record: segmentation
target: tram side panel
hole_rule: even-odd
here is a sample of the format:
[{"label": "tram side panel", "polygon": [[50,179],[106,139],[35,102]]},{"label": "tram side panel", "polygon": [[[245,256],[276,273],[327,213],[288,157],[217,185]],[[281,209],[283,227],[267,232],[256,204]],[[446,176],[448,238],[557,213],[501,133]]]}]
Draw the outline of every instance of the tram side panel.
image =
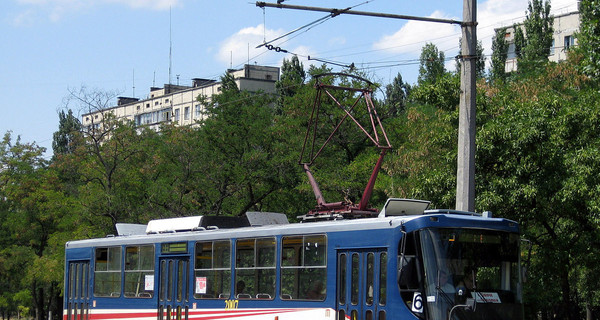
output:
[{"label": "tram side panel", "polygon": [[[310,235],[276,236],[276,287],[272,297],[246,299],[235,296],[236,268],[235,255],[236,239],[231,239],[232,249],[230,267],[231,279],[229,284],[232,294],[222,299],[216,297],[205,299],[195,296],[205,278],[196,276],[195,246],[198,241],[188,241],[188,258],[186,263],[180,266],[185,285],[180,285],[183,304],[175,305],[161,304],[161,295],[171,294],[170,300],[177,300],[177,290],[168,285],[165,290],[160,288],[161,281],[173,284],[181,281],[174,275],[166,280],[161,277],[161,265],[166,257],[160,254],[160,243],[147,244],[156,248],[152,255],[154,266],[146,274],[142,262],[138,261],[136,266],[132,266],[133,246],[129,245],[67,249],[67,263],[66,274],[64,320],[108,319],[112,318],[159,319],[161,313],[164,319],[174,319],[213,315],[215,319],[230,317],[243,317],[247,319],[273,318],[274,314],[280,319],[305,319],[310,312],[310,319],[388,319],[393,318],[410,319],[415,318],[400,298],[397,282],[397,254],[401,233],[395,228],[373,230],[322,232],[315,231],[317,235],[326,237],[326,266],[306,267],[303,271],[285,260],[284,248],[295,241],[303,241],[302,250],[315,249],[315,238]],[[321,273],[327,274],[322,297],[317,299],[299,295],[300,288],[304,290],[318,283],[309,277]],[[126,277],[132,273],[144,280],[135,283],[146,288],[134,291]],[[290,289],[284,284],[286,276],[305,283],[297,283]],[[305,272],[304,277],[292,276],[300,272]],[[295,290],[296,297],[290,297],[291,291]],[[177,266],[181,259],[172,259]],[[173,274],[177,273],[178,267],[173,267]],[[178,307],[185,311],[177,314]],[[118,259],[120,266],[115,267]],[[342,266],[340,259],[345,259]]]}]

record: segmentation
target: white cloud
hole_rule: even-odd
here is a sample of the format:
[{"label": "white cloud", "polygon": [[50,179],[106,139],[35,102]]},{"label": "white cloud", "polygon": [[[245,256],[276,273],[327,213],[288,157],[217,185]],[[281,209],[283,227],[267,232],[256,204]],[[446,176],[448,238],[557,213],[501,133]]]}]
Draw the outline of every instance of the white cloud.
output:
[{"label": "white cloud", "polygon": [[[374,49],[396,54],[414,54],[418,55],[422,47],[429,42],[436,44],[440,50],[444,50],[448,46],[457,45],[457,36],[460,32],[460,28],[455,25],[428,22],[414,21],[410,20],[404,26],[395,33],[391,35],[385,35],[373,45]],[[428,17],[437,18],[452,19],[459,20],[456,18],[448,17],[440,11],[437,11]]]},{"label": "white cloud", "polygon": [[[441,50],[446,52],[447,57],[458,52],[458,40],[461,35],[461,31],[459,26],[437,23],[430,23],[414,21],[409,21],[394,34],[383,36],[373,45],[374,49],[394,54],[407,54],[417,57],[420,53],[421,49],[427,42],[432,42]],[[486,55],[491,55],[491,44],[496,28],[507,26],[524,21],[528,5],[528,0],[488,0],[478,3],[477,18],[478,23],[477,30],[477,37],[482,43]],[[551,0],[553,14],[561,14],[577,10],[577,0]],[[429,17],[462,20],[462,17],[448,17],[444,12],[436,11]]]},{"label": "white cloud", "polygon": [[36,19],[36,14],[31,10],[27,10],[20,13],[12,19],[12,24],[15,26],[29,26],[35,23]]},{"label": "white cloud", "polygon": [[77,0],[16,0],[18,4],[26,8],[23,12],[18,14],[13,19],[14,25],[21,25],[32,22],[25,19],[34,15],[46,16],[48,20],[55,22],[60,20],[66,15],[86,9],[97,5],[108,4],[114,4],[126,6],[136,9],[165,10],[180,5],[181,0],[89,0],[85,1]]},{"label": "white cloud", "polygon": [[98,0],[96,1],[103,2],[116,3],[128,6],[133,8],[137,8],[159,10],[164,10],[179,5],[180,0]]},{"label": "white cloud", "polygon": [[263,61],[265,55],[270,56],[274,55],[277,52],[267,50],[264,46],[260,48],[256,48],[256,46],[264,42],[265,39],[273,39],[283,34],[283,30],[264,29],[263,24],[260,24],[255,27],[248,27],[240,30],[223,41],[221,43],[218,51],[216,55],[217,60],[225,63],[235,65],[243,64],[249,59],[255,61],[260,57]]},{"label": "white cloud", "polygon": [[345,37],[335,37],[328,40],[328,45],[331,47],[341,46],[346,44],[347,41]]}]

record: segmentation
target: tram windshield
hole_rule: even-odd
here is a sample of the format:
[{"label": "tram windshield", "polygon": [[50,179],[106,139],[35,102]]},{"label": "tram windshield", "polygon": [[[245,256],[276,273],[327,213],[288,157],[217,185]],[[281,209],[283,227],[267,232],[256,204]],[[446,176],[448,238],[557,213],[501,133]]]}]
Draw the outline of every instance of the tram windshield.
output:
[{"label": "tram windshield", "polygon": [[[424,302],[428,319],[461,319],[465,320],[478,319],[522,319],[522,311],[520,291],[519,254],[519,234],[486,230],[449,228],[436,230],[432,228],[419,232],[423,265],[426,298]],[[474,311],[464,307],[468,302],[475,303]]]}]

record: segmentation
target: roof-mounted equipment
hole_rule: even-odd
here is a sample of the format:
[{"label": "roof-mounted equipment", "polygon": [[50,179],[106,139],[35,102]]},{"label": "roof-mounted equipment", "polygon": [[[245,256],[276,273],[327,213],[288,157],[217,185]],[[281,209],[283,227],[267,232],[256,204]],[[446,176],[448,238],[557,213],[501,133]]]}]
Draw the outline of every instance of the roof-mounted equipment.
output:
[{"label": "roof-mounted equipment", "polygon": [[[299,217],[304,221],[311,221],[371,217],[377,217],[378,209],[369,208],[368,204],[374,187],[376,178],[380,170],[383,159],[386,153],[391,147],[388,139],[372,100],[373,85],[370,81],[354,75],[338,73],[325,73],[316,76],[316,94],[301,153],[299,163],[303,168],[307,175],[317,201],[317,206],[307,214]],[[355,204],[348,201],[327,203],[310,169],[316,159],[331,140],[346,119],[351,119],[367,137],[380,151],[380,155],[365,188],[359,203]],[[316,142],[320,107],[323,94],[331,99],[342,111],[343,115],[331,133],[318,150]],[[323,77],[338,77],[351,78],[362,82],[366,84],[364,88],[357,88],[333,85],[322,82]],[[335,98],[333,91],[346,91],[355,93],[354,103],[350,106],[344,106]],[[365,107],[369,125],[362,125],[355,115],[360,105]]]}]

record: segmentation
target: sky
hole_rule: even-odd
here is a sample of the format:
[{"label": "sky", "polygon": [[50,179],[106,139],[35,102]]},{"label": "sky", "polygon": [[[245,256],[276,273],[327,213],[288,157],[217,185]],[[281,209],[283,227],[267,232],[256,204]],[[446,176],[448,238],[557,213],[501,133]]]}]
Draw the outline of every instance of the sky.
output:
[{"label": "sky", "polygon": [[[92,91],[117,92],[119,96],[146,98],[152,86],[161,87],[166,83],[191,85],[191,78],[218,79],[229,68],[241,68],[246,63],[280,67],[283,60],[296,53],[306,68],[327,61],[335,73],[352,63],[372,79],[386,85],[400,72],[405,82],[416,83],[418,71],[418,60],[421,49],[426,43],[433,43],[450,58],[458,54],[460,27],[453,25],[348,15],[325,19],[326,13],[272,8],[261,9],[248,0],[2,0],[0,4],[0,31],[3,41],[0,57],[0,110],[0,133],[12,132],[13,138],[20,137],[22,142],[35,143],[47,149],[46,156],[52,156],[52,135],[58,128],[58,111],[66,109],[69,92],[85,88]],[[326,1],[286,0],[284,4],[333,8],[352,8],[353,10],[462,20],[463,1],[455,0],[330,0]],[[490,55],[494,28],[509,26],[525,18],[528,0],[477,0],[477,38],[482,41],[485,55]],[[576,11],[576,0],[551,0],[554,15]],[[289,53],[255,47],[299,28],[302,29],[271,43]],[[454,70],[455,62],[449,59],[447,69]],[[81,110],[72,110],[77,116]]]}]

